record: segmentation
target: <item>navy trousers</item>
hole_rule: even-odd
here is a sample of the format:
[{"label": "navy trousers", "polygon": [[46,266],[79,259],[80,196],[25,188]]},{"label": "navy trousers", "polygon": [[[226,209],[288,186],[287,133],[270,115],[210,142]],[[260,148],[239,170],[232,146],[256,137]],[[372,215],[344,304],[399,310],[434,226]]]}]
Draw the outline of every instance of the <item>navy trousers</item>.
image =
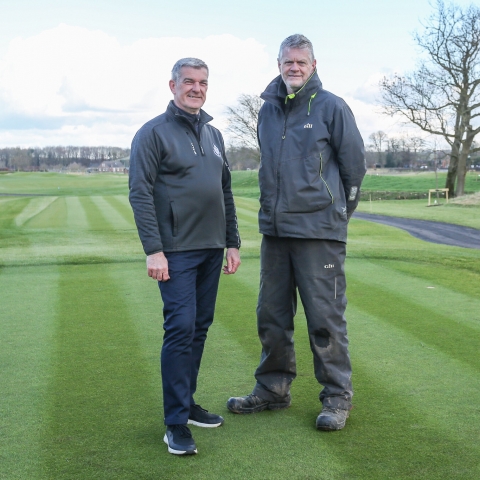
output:
[{"label": "navy trousers", "polygon": [[213,321],[218,286],[223,257],[223,249],[205,249],[182,252],[165,253],[168,263],[170,279],[166,282],[158,282],[164,306],[163,310],[164,320],[164,335],[161,356],[161,363],[164,409],[164,421],[165,425],[186,424],[189,416],[190,406],[195,403],[193,397],[197,387],[197,379],[208,329]]}]

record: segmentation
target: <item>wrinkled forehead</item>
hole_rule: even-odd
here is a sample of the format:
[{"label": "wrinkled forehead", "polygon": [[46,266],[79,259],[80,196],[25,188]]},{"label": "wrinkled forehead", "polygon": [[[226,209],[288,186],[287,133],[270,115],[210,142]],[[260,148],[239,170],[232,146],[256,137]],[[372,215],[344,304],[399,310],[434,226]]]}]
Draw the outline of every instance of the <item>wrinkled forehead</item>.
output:
[{"label": "wrinkled forehead", "polygon": [[313,59],[310,51],[308,48],[294,48],[284,47],[280,53],[280,56],[278,60],[281,64],[287,60],[296,60],[298,61],[303,60],[309,63],[313,63]]},{"label": "wrinkled forehead", "polygon": [[209,73],[207,69],[203,67],[198,68],[185,66],[180,69],[179,74],[179,80],[182,81],[187,78],[196,81],[204,81],[208,80]]}]

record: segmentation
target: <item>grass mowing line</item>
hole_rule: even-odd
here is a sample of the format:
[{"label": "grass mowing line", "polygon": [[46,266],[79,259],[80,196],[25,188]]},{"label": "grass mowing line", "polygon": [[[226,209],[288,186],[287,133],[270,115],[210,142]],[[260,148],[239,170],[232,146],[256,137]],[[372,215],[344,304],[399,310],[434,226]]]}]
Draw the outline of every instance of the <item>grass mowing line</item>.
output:
[{"label": "grass mowing line", "polygon": [[[224,406],[228,397],[240,391],[250,391],[253,385],[253,371],[257,364],[260,347],[256,333],[253,307],[250,325],[252,333],[247,340],[254,342],[255,355],[244,351],[244,339],[233,335],[230,328],[224,326],[225,316],[235,315],[240,322],[239,329],[246,328],[244,318],[239,318],[235,299],[244,294],[244,289],[237,275],[221,278],[222,290],[219,295],[215,320],[209,332],[199,380],[199,386],[196,400],[205,407],[224,416],[227,421],[222,428],[212,430],[191,427],[199,449],[199,455],[189,461],[179,462],[177,458],[167,454],[162,444],[152,461],[153,471],[162,478],[189,478],[208,479],[241,478],[282,478],[285,471],[297,468],[304,461],[305,465],[300,467],[298,477],[290,474],[290,478],[339,478],[343,469],[342,462],[335,460],[333,455],[325,459],[317,449],[308,448],[308,453],[298,448],[291,455],[284,455],[290,447],[292,432],[283,432],[279,435],[272,435],[272,426],[284,417],[283,413],[272,415],[268,412],[263,416],[247,418],[230,414]],[[161,344],[161,301],[157,285],[146,277],[144,262],[129,266],[114,265],[109,266],[110,275],[124,295],[128,297],[128,308],[145,356],[156,376],[152,390],[160,393],[160,377],[158,373],[158,355]],[[286,422],[285,429],[298,426],[297,416],[293,416]],[[317,466],[312,466],[312,461],[317,465],[319,456],[322,458],[322,466],[325,476],[317,474]],[[315,392],[311,397],[318,411],[318,403]],[[272,458],[272,464],[265,468],[265,458]],[[255,306],[257,293],[253,291],[250,296]],[[313,440],[319,440],[314,431]],[[161,396],[157,401],[161,409]],[[310,428],[313,421],[309,418]]]},{"label": "grass mowing line", "polygon": [[[14,264],[31,265],[98,263],[108,257],[121,262],[136,260],[141,251],[135,230],[131,228],[129,232],[113,230],[110,225],[105,222],[97,206],[86,197],[82,197],[82,202],[75,197],[58,197],[56,201],[22,226],[10,229],[11,242],[2,242],[4,247],[0,251],[0,258],[3,264],[13,265]],[[95,226],[99,226],[110,229],[97,234],[80,228],[85,225],[85,219],[74,226],[72,222],[81,216],[83,212],[96,222]],[[25,245],[29,245],[29,251],[24,250]],[[90,209],[85,211],[84,204]]]},{"label": "grass mowing line", "polygon": [[254,258],[258,259],[259,255],[261,236],[258,230],[258,200],[241,197],[235,197],[238,216],[240,234],[242,241],[241,255],[242,259]]},{"label": "grass mowing line", "polygon": [[158,404],[149,387],[150,377],[126,307],[124,295],[119,295],[116,283],[112,281],[106,265],[58,267],[60,275],[56,319],[55,348],[53,367],[54,375],[48,389],[48,422],[43,435],[43,460],[47,478],[151,478],[148,474],[152,464],[152,455],[157,452],[161,439],[158,429]]},{"label": "grass mowing line", "polygon": [[239,206],[236,207],[237,215],[240,214],[247,222],[252,223],[252,222],[257,224],[258,226],[258,212],[253,211],[253,210],[249,208],[237,207]]},{"label": "grass mowing line", "polygon": [[432,263],[426,264],[411,263],[402,261],[378,261],[379,266],[385,264],[389,268],[417,279],[430,280],[441,286],[449,291],[453,291],[461,295],[466,295],[465,300],[469,303],[473,299],[480,298],[480,271],[475,269],[467,270],[460,268],[455,269],[449,268],[448,275],[438,275],[438,265]]},{"label": "grass mowing line", "polygon": [[120,214],[118,210],[109,202],[102,196],[90,196],[92,201],[99,209],[105,217],[114,230],[131,230],[133,226],[130,220],[125,219],[124,215]]},{"label": "grass mowing line", "polygon": [[23,210],[19,213],[15,219],[15,223],[17,226],[21,226],[29,220],[37,215],[50,206],[59,197],[43,197],[39,198],[35,198],[29,199],[28,203]]},{"label": "grass mowing line", "polygon": [[15,219],[18,215],[28,203],[28,199],[22,198],[23,199],[18,198],[5,201],[1,201],[4,199],[0,199],[0,239],[1,243],[0,254],[0,265],[6,263],[2,260],[9,257],[7,254],[5,257],[4,253],[11,248],[22,248],[27,246],[30,244],[31,238],[27,235],[19,233],[19,229],[15,224]]},{"label": "grass mowing line", "polygon": [[[301,318],[296,333],[298,376],[292,387],[293,403],[290,409],[277,412],[266,411],[256,415],[233,415],[225,410],[226,429],[234,429],[225,439],[225,451],[222,457],[236,468],[231,475],[223,478],[286,478],[331,478],[348,478],[349,464],[338,451],[326,451],[330,437],[315,429],[315,420],[320,410],[318,398],[319,386],[313,375],[313,369],[305,322]],[[255,313],[258,290],[258,277],[249,274],[258,268],[258,262],[247,260],[241,268],[246,266],[247,273],[242,280],[239,276],[223,278],[221,282],[213,331],[217,342],[210,343],[206,351],[206,358],[215,358],[215,365],[226,365],[231,369],[224,386],[220,387],[225,402],[231,395],[244,395],[251,392],[255,381],[253,373],[258,365],[261,348],[257,335]],[[204,371],[204,377],[214,380],[215,370]],[[234,358],[224,358],[231,353]]]},{"label": "grass mowing line", "polygon": [[85,175],[49,173],[43,173],[34,172],[30,173],[20,172],[16,172],[13,174],[0,176],[0,190],[4,193],[17,193],[51,195],[88,195],[123,194],[128,194],[128,176],[124,175],[102,173],[94,175]]},{"label": "grass mowing line", "polygon": [[[476,386],[478,374],[439,351],[421,346],[414,336],[371,315],[365,314],[358,309],[349,307],[351,351],[354,370],[355,406],[347,427],[362,431],[362,439],[357,439],[351,446],[351,453],[359,463],[358,478],[478,478],[479,470],[478,458],[480,451],[478,442],[480,411],[478,407],[480,394]],[[384,474],[372,475],[366,474],[372,466],[381,471],[384,467]]]},{"label": "grass mowing line", "polygon": [[67,210],[65,198],[61,197],[56,197],[54,201],[41,211],[26,221],[24,225],[26,228],[35,229],[54,229],[66,226]]},{"label": "grass mowing line", "polygon": [[116,195],[114,196],[104,196],[105,200],[109,202],[124,218],[131,226],[132,228],[136,228],[132,209],[129,202],[127,195]]},{"label": "grass mowing line", "polygon": [[[412,303],[421,308],[426,307],[437,312],[441,309],[442,315],[447,316],[450,320],[469,327],[480,332],[480,300],[472,293],[468,293],[467,288],[458,278],[457,290],[443,287],[436,283],[436,278],[441,277],[443,272],[434,271],[430,269],[430,278],[416,278],[411,274],[402,273],[391,268],[398,262],[384,262],[380,264],[363,260],[351,259],[347,265],[347,272],[352,274],[354,278],[362,277],[370,287],[383,288],[393,294],[404,296]],[[406,262],[401,262],[410,266],[410,270],[415,271],[415,266]],[[436,318],[436,312],[431,320]],[[476,280],[480,283],[478,276]]]},{"label": "grass mowing line", "polygon": [[[396,478],[475,478],[467,475],[475,468],[478,449],[473,442],[457,457],[450,452],[463,448],[463,440],[475,440],[475,427],[458,436],[454,435],[456,421],[460,417],[464,425],[469,421],[463,412],[458,410],[459,398],[450,403],[445,398],[452,378],[462,371],[460,383],[465,382],[457,397],[470,398],[469,411],[475,411],[477,393],[473,396],[476,374],[474,369],[466,369],[440,351],[430,350],[414,342],[414,336],[394,326],[383,324],[383,335],[376,336],[378,325],[370,325],[367,331],[363,324],[373,317],[349,306],[348,312],[350,337],[354,339],[351,348],[354,361],[354,387],[359,391],[354,400],[356,406],[344,432],[324,435],[312,430],[313,422],[319,408],[316,398],[319,388],[313,377],[308,341],[302,341],[306,334],[303,322],[296,322],[296,341],[298,376],[292,386],[293,405],[290,409],[280,414],[267,411],[255,416],[226,417],[229,422],[235,421],[238,436],[248,435],[248,431],[254,431],[257,444],[248,446],[248,455],[260,469],[264,464],[256,455],[264,455],[269,458],[269,463],[298,473],[297,478]],[[237,340],[252,361],[237,366],[241,369],[256,366],[259,348],[255,325],[238,312],[253,311],[256,303],[253,284],[250,295],[243,285],[236,290],[223,281],[217,311],[217,322]],[[419,406],[416,395],[411,399],[402,388],[409,380],[424,389],[414,394],[430,393]],[[443,414],[448,415],[452,425],[447,436],[442,426],[443,416],[437,416],[438,403],[431,405],[431,392],[437,392],[436,401],[443,405]],[[244,394],[250,392],[253,385],[253,369],[242,377],[244,383],[232,394]],[[390,345],[385,347],[385,337],[398,346],[397,362],[403,362],[403,372],[398,372],[390,355]],[[392,368],[379,382],[377,371],[370,364],[378,360],[390,363]],[[421,374],[417,372],[422,353],[430,356],[429,369]],[[443,372],[437,368],[440,359],[444,359],[442,365],[448,364],[450,369],[446,382],[437,383]],[[267,472],[258,469],[252,478],[269,478]],[[286,450],[297,462],[297,466],[289,465],[285,455]],[[249,461],[242,460],[243,468],[251,474]],[[330,465],[331,471],[327,467],[325,477],[320,477],[325,462]],[[235,283],[243,283],[246,279],[232,278]],[[407,360],[402,357],[415,350]],[[309,453],[317,454],[317,459],[310,458]],[[403,392],[403,398],[391,385]],[[359,356],[358,343],[363,350]],[[275,441],[271,440],[275,430]],[[342,452],[339,461],[338,452]]]},{"label": "grass mowing line", "polygon": [[127,190],[126,194],[118,195],[109,195],[116,199],[129,211],[131,215],[130,218],[133,219],[133,213],[129,200],[129,193]]},{"label": "grass mowing line", "polygon": [[259,207],[260,207],[258,198],[256,199],[240,196],[234,194],[235,202],[237,207],[239,207],[247,209],[258,213]]},{"label": "grass mowing line", "polygon": [[258,230],[258,223],[256,219],[251,217],[251,216],[242,212],[242,209],[237,209],[237,218],[239,222],[239,225],[242,230],[247,229],[254,229]]},{"label": "grass mowing line", "polygon": [[41,453],[39,441],[44,427],[43,421],[44,405],[50,372],[50,365],[54,325],[52,314],[56,300],[56,289],[58,278],[58,271],[54,268],[0,268],[1,315],[0,320],[0,383],[1,387],[0,404],[0,478],[11,479],[27,479],[44,478],[42,474]]},{"label": "grass mowing line", "polygon": [[99,207],[93,200],[89,195],[84,197],[78,197],[86,213],[89,225],[90,230],[112,230],[112,225],[109,223]]},{"label": "grass mowing line", "polygon": [[[434,410],[430,411],[432,423],[425,431],[419,426],[423,420],[422,413],[406,399],[402,402],[391,388],[389,381],[395,379],[395,371],[382,382],[374,374],[373,386],[371,381],[372,369],[366,369],[354,363],[354,375],[359,390],[364,382],[372,386],[371,391],[376,395],[355,397],[356,408],[344,431],[325,435],[314,430],[314,420],[320,408],[317,397],[320,387],[314,379],[310,350],[308,344],[305,322],[297,318],[295,322],[295,332],[298,375],[292,386],[292,408],[280,414],[266,411],[256,416],[233,417],[242,436],[253,430],[258,443],[245,457],[252,458],[265,469],[265,464],[256,457],[257,453],[269,457],[269,466],[273,464],[298,474],[298,478],[424,478],[425,471],[432,470],[428,460],[432,444],[443,431],[433,429],[439,425]],[[237,312],[254,311],[256,296],[252,285],[252,294],[242,298],[240,294],[248,290],[242,285],[237,291],[231,291],[226,301],[230,315],[222,314],[220,322],[240,344],[252,360],[246,365],[240,365],[236,368],[255,368],[260,350],[254,321],[250,322]],[[434,469],[452,472],[457,466],[450,452],[461,447],[461,439],[449,437],[443,440],[442,447],[435,455],[442,461],[446,455],[448,461]],[[361,340],[356,339],[352,346],[356,358],[355,345],[360,341],[367,358],[386,355],[381,342],[373,347],[369,335],[363,335]],[[250,392],[253,385],[253,369],[245,377],[244,384],[234,394],[244,394]],[[348,309],[349,325],[355,324],[356,310]],[[282,458],[287,451],[297,462],[297,466],[288,463],[288,459]],[[466,449],[464,459],[469,459],[472,464],[472,449]],[[399,342],[401,346],[412,344],[410,335],[404,334],[408,341]],[[254,478],[268,477],[265,471],[259,470]],[[221,295],[218,310],[222,307],[222,298],[227,298],[227,290]],[[430,389],[437,389],[437,383],[430,381]],[[360,327],[348,329],[354,336]],[[451,413],[457,408],[456,404],[449,406]],[[451,365],[461,369],[454,361],[449,360]],[[416,348],[422,352],[423,348],[417,343]],[[235,278],[235,283],[243,283],[239,278]],[[383,327],[389,332],[390,325]],[[372,327],[369,334],[375,335]],[[274,441],[271,432],[275,430]],[[410,422],[407,427],[405,420]]]},{"label": "grass mowing line", "polygon": [[409,332],[426,345],[435,347],[459,361],[463,362],[478,371],[480,370],[480,358],[477,354],[480,350],[480,342],[478,330],[466,325],[461,325],[451,320],[449,316],[440,311],[434,303],[423,306],[411,301],[403,292],[393,293],[385,288],[371,284],[361,272],[356,272],[350,269],[347,295],[355,307],[366,313],[383,319],[387,323],[398,327]]},{"label": "grass mowing line", "polygon": [[65,200],[67,208],[67,220],[66,225],[69,229],[80,230],[87,230],[89,226],[87,216],[85,210],[80,201],[78,197],[72,197],[65,197]]},{"label": "grass mowing line", "polygon": [[127,198],[125,196],[104,196],[103,199],[110,204],[111,207],[115,209],[118,214],[128,223],[130,229],[136,229],[133,212],[128,202],[122,201]]},{"label": "grass mowing line", "polygon": [[[159,423],[158,397],[152,394],[151,382],[158,367],[157,303],[150,318],[142,318],[140,306],[145,296],[126,309],[131,297],[120,294],[117,279],[127,280],[135,263],[67,268],[64,272],[91,271],[103,286],[105,277],[95,274],[101,270],[115,285],[108,301],[117,302],[121,313],[120,328],[138,344],[138,361],[143,365],[141,382],[151,395],[145,399],[149,407],[137,415],[146,421],[135,440],[118,438],[122,445],[103,443],[104,449],[94,458],[69,457],[78,468],[77,478],[161,478],[166,466],[179,478],[283,478],[287,471],[289,478],[428,478],[431,471],[438,478],[455,478],[454,463],[460,478],[477,478],[470,455],[472,446],[479,446],[474,413],[478,414],[478,392],[469,393],[477,384],[475,371],[436,349],[421,346],[414,335],[354,308],[356,300],[351,294],[348,315],[354,363],[354,383],[357,389],[356,407],[344,432],[320,435],[312,425],[320,407],[316,398],[319,389],[313,378],[310,353],[302,321],[296,328],[297,361],[299,374],[292,387],[294,403],[288,411],[274,413],[267,412],[254,416],[236,416],[225,414],[227,421],[225,427],[212,431],[195,429],[194,434],[201,445],[200,455],[192,459],[180,459],[168,455],[162,442],[163,428]],[[219,401],[215,388],[226,390],[227,384],[233,390],[227,395],[248,393],[253,385],[253,368],[257,365],[260,349],[256,331],[254,312],[258,287],[258,235],[250,222],[241,232],[252,248],[242,249],[243,264],[239,273],[232,277],[223,277],[225,297],[220,295],[216,319],[207,343],[206,355],[212,355],[214,369],[203,370],[205,386],[216,380],[211,392],[205,389],[199,401],[212,401],[213,411]],[[397,270],[428,279],[435,267],[449,267],[451,271],[470,266],[471,280],[476,278],[478,260],[459,249],[434,247],[419,241],[414,243],[399,238],[394,231],[386,237],[384,229],[371,229],[370,222],[351,222],[349,252],[355,260],[362,258],[384,258],[380,264],[395,265]],[[98,262],[122,261],[138,241],[134,234],[103,230],[90,239],[80,229],[78,243],[93,241]],[[78,292],[77,309],[91,314],[91,307],[101,308],[95,281],[74,276],[78,284],[62,290],[73,298]],[[16,229],[18,239],[28,235],[36,245],[64,234],[64,229],[48,229],[42,230]],[[413,252],[422,274],[413,273],[416,263],[409,267],[400,262],[390,262],[390,257],[403,261],[412,257]],[[111,426],[100,423],[97,428],[112,431],[102,434],[109,436],[125,430],[113,422]],[[131,413],[120,412],[118,424],[126,418],[127,430],[132,431]],[[258,201],[239,199],[242,208],[258,208]],[[43,268],[35,268],[30,276],[41,282]],[[376,341],[377,332],[384,332],[398,351],[381,337]],[[133,280],[137,294],[145,287],[145,282]],[[131,373],[122,367],[124,383],[130,383]],[[464,445],[456,439],[468,441],[467,453],[456,454]],[[144,272],[144,256],[140,252],[138,259],[142,277]],[[396,367],[406,355],[405,370],[398,373]],[[82,250],[79,262],[89,262],[88,253]],[[142,337],[137,332],[149,325],[150,331]],[[374,319],[367,329],[359,320]],[[62,240],[61,248],[66,250],[73,243]],[[53,262],[63,261],[56,258],[52,241],[51,252]],[[111,464],[102,462],[102,455],[113,459]],[[248,391],[238,391],[237,386],[241,381]],[[373,400],[377,401],[380,414],[377,418]],[[457,371],[461,373],[457,383],[452,382]],[[418,379],[415,393],[409,386]],[[129,324],[124,330],[123,319],[129,317]],[[445,379],[441,378],[444,364],[447,371]],[[361,342],[362,353],[357,347],[357,336]],[[379,368],[392,357],[385,370]],[[218,469],[209,477],[211,465]],[[18,255],[25,255],[25,250],[18,247]],[[378,329],[373,321],[383,325],[384,330]],[[106,324],[108,332],[113,320],[109,319]],[[115,463],[121,455],[125,464]],[[441,464],[445,464],[445,475],[441,474]],[[58,386],[63,386],[63,379],[57,378]],[[229,315],[220,315],[220,306]],[[111,248],[112,244],[120,246],[114,252]],[[432,355],[426,363],[424,353]],[[132,308],[140,314],[133,318]],[[102,360],[91,364],[103,366]],[[104,346],[103,338],[100,334],[100,345]],[[88,298],[93,290],[93,302]],[[448,449],[454,452],[447,458]],[[71,365],[65,371],[74,371]]]},{"label": "grass mowing line", "polygon": [[140,261],[127,263],[114,263],[107,265],[112,284],[114,282],[118,290],[118,295],[122,296],[132,323],[146,363],[150,368],[152,379],[151,387],[155,389],[157,400],[161,400],[159,357],[163,334],[163,321],[162,310],[163,306],[157,282],[148,277],[144,259]]},{"label": "grass mowing line", "polygon": [[[416,412],[416,405],[412,406],[408,398],[400,403],[398,395],[390,390],[390,384],[385,385],[375,380],[375,374],[370,396],[357,395],[354,401],[357,405],[345,430],[339,435],[333,434],[321,448],[325,455],[341,451],[346,462],[347,471],[341,478],[425,478],[431,468],[429,457],[432,447],[442,435],[442,445],[434,454],[440,463],[434,470],[444,470],[451,474],[455,469],[468,472],[472,467],[473,454],[471,448],[467,448],[461,460],[467,462],[463,468],[451,455],[451,451],[462,447],[462,439],[451,435],[446,440],[434,408],[430,408],[428,396],[424,406],[430,417],[428,428],[419,426],[423,421],[423,412]],[[299,374],[292,386],[293,408],[299,406],[306,413],[297,418],[299,422],[305,422],[303,428],[308,427],[317,412],[318,404],[313,401],[318,389],[313,378],[310,353],[307,343],[300,341],[305,334],[303,322],[296,321],[296,345]],[[221,326],[226,325],[234,337],[238,339],[246,352],[252,352],[252,358],[258,359],[259,345],[256,335],[255,324],[243,316],[239,317],[237,312],[253,311],[256,304],[256,294],[250,295],[248,302],[235,292],[230,292],[228,302],[232,312],[230,318],[220,317]],[[372,336],[375,341],[375,327],[369,328],[369,334],[363,334],[361,340],[355,337],[362,328],[356,324],[355,317],[373,318],[350,306],[347,312],[350,337],[356,339],[351,343],[356,388],[361,389],[364,382],[371,384],[372,369],[358,368],[356,346],[359,341],[365,352],[365,359],[384,358],[389,348],[385,348],[381,339],[378,346],[372,347]],[[403,332],[404,340],[391,330],[402,331],[400,327],[384,325],[387,335],[399,342],[399,347],[414,345],[417,351],[410,362],[413,366],[409,372],[413,380],[418,379],[418,374],[412,374],[422,352],[427,351],[419,342],[413,343],[414,335]],[[468,378],[466,371],[473,372],[469,382],[465,384],[462,393],[466,395],[473,389],[475,374],[474,369],[466,369],[440,351],[428,350],[436,353],[438,357],[447,358],[452,368],[463,372],[463,379]],[[435,368],[439,362],[432,362],[436,375],[424,373],[425,384],[433,391],[438,389],[437,378],[443,373]],[[280,425],[274,424],[278,439],[283,435],[300,436],[310,445],[315,445],[304,433],[296,432],[293,425],[288,432],[283,432]],[[459,398],[448,406],[448,413],[454,424],[455,412],[465,420],[463,413],[458,411]],[[255,275],[234,278],[239,284],[252,279],[251,292],[255,290],[253,277],[259,278]],[[394,382],[398,375],[394,370],[384,378]],[[236,394],[248,393],[253,385],[253,376],[247,389]],[[258,432],[258,424],[256,420],[248,426]],[[252,262],[247,261],[247,270],[256,270]],[[439,401],[444,402],[445,394],[440,389]],[[358,295],[350,294],[352,306]],[[243,293],[248,291],[243,285],[238,290]],[[398,383],[401,390],[405,378]],[[472,438],[471,431],[464,438]],[[280,421],[283,425],[286,421],[283,416]],[[359,413],[361,424],[356,423]],[[469,405],[475,409],[475,401]],[[364,405],[360,411],[358,402]],[[405,420],[411,421],[406,428]],[[292,453],[290,445],[288,451]]]}]

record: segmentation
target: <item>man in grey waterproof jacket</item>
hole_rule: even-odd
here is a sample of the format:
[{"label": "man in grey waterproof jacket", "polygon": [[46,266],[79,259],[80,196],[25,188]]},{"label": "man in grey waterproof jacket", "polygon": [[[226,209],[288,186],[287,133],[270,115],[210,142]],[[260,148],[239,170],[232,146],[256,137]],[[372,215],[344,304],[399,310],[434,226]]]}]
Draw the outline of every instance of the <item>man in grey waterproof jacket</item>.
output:
[{"label": "man in grey waterproof jacket", "polygon": [[194,400],[200,364],[208,329],[212,322],[224,249],[227,248],[224,274],[234,274],[240,264],[239,250],[240,244],[229,167],[226,159],[223,138],[219,131],[208,123],[213,119],[201,109],[205,101],[208,84],[208,67],[203,61],[193,58],[183,58],[174,65],[169,85],[174,97],[165,113],[147,122],[137,133],[132,143],[129,181],[130,193],[129,197],[139,234],[147,259],[147,271],[149,276],[158,281],[164,305],[164,335],[161,356],[161,365],[166,433],[164,439],[171,454],[196,454],[197,449],[187,423],[203,427],[216,427],[223,424],[223,418],[200,407]]},{"label": "man in grey waterproof jacket", "polygon": [[226,405],[233,413],[252,413],[290,407],[290,385],[297,374],[293,338],[298,289],[305,311],[316,379],[323,387],[319,397],[323,406],[315,426],[322,431],[343,429],[351,407],[352,394],[351,369],[344,312],[347,304],[344,268],[348,222],[359,201],[360,186],[366,171],[363,142],[350,109],[342,99],[323,89],[318,75],[311,42],[302,35],[293,35],[284,40],[280,48],[278,63],[280,75],[271,82],[261,97],[265,101],[259,113],[258,136],[261,152],[261,162],[259,172],[260,196],[259,227],[262,234],[260,289],[257,310],[258,332],[262,347],[261,361],[255,373],[256,384],[251,395],[230,398]]}]

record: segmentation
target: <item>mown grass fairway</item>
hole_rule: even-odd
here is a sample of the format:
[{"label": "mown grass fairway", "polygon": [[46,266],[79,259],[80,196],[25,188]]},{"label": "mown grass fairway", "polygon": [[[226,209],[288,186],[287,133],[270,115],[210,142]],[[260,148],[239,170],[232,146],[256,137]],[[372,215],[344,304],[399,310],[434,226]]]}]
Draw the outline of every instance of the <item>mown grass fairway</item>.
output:
[{"label": "mown grass fairway", "polygon": [[[351,221],[347,266],[349,304],[347,311],[354,374],[355,406],[344,430],[332,433],[315,431],[314,423],[320,409],[303,313],[299,311],[296,322],[297,377],[292,388],[293,406],[285,411],[246,416],[230,415],[224,404],[229,396],[250,393],[260,352],[255,317],[259,272],[259,236],[257,226],[254,172],[234,173],[237,209],[243,242],[241,268],[235,276],[222,277],[215,321],[209,333],[196,401],[210,410],[226,416],[225,426],[214,430],[191,427],[200,453],[184,459],[168,454],[164,443],[158,356],[162,339],[161,301],[156,283],[146,276],[144,258],[127,198],[126,176],[71,177],[66,175],[36,174],[13,175],[14,188],[7,175],[0,176],[0,192],[10,189],[12,193],[48,193],[41,197],[0,197],[0,479],[437,479],[480,479],[480,251],[425,243],[398,229],[355,219]],[[434,211],[435,220],[479,224],[480,208],[458,206],[427,208],[405,200],[410,212]]]}]

